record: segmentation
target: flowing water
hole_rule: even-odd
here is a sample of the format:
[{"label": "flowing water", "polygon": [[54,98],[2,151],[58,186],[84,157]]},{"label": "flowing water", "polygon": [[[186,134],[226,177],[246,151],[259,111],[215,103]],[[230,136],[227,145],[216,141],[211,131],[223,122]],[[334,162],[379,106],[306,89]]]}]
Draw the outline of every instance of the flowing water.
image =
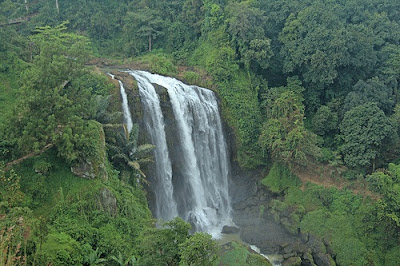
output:
[{"label": "flowing water", "polygon": [[[216,95],[210,90],[185,84],[173,78],[166,77],[142,71],[130,71],[129,73],[137,80],[144,112],[144,121],[152,142],[156,146],[155,153],[155,175],[151,183],[156,200],[155,216],[166,221],[178,215],[195,226],[195,230],[207,232],[217,238],[224,224],[230,224],[230,214],[231,210],[228,189],[229,164],[226,145]],[[154,84],[158,84],[166,89],[175,121],[166,125],[160,102],[160,97],[157,93]]]},{"label": "flowing water", "polygon": [[[120,91],[122,99],[122,105],[123,111],[124,121],[127,127],[128,131],[129,132],[130,132],[133,126],[133,124],[130,111],[129,112],[129,107],[128,103],[127,94],[124,87],[122,82],[119,80],[118,80],[120,87]],[[115,77],[114,75],[109,73],[109,75],[113,78],[111,79],[115,79]]]}]

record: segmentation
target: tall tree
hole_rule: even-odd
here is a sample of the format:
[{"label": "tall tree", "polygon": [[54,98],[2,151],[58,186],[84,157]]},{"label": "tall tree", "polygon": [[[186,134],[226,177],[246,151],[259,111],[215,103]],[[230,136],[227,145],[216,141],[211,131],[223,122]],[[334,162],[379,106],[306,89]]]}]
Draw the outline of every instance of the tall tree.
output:
[{"label": "tall tree", "polygon": [[343,137],[344,142],[341,148],[345,164],[351,167],[359,168],[372,166],[375,170],[376,162],[380,155],[384,144],[388,144],[390,140],[396,133],[395,129],[392,123],[382,110],[378,107],[376,103],[367,103],[356,107],[345,113],[344,118],[340,126],[341,133]]},{"label": "tall tree", "polygon": [[248,72],[253,65],[255,71],[258,67],[265,70],[269,65],[269,60],[273,54],[270,45],[270,40],[266,38],[263,26],[265,22],[266,18],[261,10],[255,7],[252,7],[249,2],[245,1],[241,2],[233,2],[226,6],[227,13],[228,31],[232,38],[232,42],[239,53],[239,55]]},{"label": "tall tree", "polygon": [[[133,47],[128,47],[129,51],[134,53],[143,52],[143,48],[146,38],[147,40],[147,47],[148,51],[152,51],[154,39],[163,34],[163,22],[159,13],[158,10],[154,10],[146,6],[132,12],[128,12],[125,18],[125,22],[124,31],[126,35],[126,38],[129,38],[128,44]],[[140,42],[140,44],[137,43]]]},{"label": "tall tree", "polygon": [[288,83],[286,87],[276,88],[271,89],[269,95],[264,96],[266,100],[265,106],[267,106],[267,120],[263,125],[262,131],[259,139],[259,143],[263,149],[271,155],[275,159],[283,162],[292,167],[306,164],[308,156],[313,156],[317,155],[318,151],[314,134],[306,130],[304,126],[304,109],[302,92],[304,89],[297,77],[287,79]]},{"label": "tall tree", "polygon": [[345,103],[343,109],[344,113],[357,106],[370,102],[376,103],[379,108],[383,110],[386,114],[390,114],[393,109],[395,101],[394,94],[394,89],[386,84],[378,78],[374,78],[366,81],[359,80],[353,87],[353,91],[348,94],[345,99]]},{"label": "tall tree", "polygon": [[77,159],[78,147],[85,149],[85,141],[89,138],[85,132],[90,132],[91,126],[85,121],[95,115],[92,106],[91,88],[80,86],[80,79],[86,72],[83,64],[87,60],[90,51],[87,38],[71,33],[66,32],[66,25],[62,24],[54,28],[48,27],[37,28],[35,36],[30,37],[35,46],[33,62],[23,74],[23,85],[22,89],[24,96],[21,100],[20,107],[16,115],[15,131],[20,149],[25,153],[40,150],[50,143],[55,144],[60,154],[69,161]]}]

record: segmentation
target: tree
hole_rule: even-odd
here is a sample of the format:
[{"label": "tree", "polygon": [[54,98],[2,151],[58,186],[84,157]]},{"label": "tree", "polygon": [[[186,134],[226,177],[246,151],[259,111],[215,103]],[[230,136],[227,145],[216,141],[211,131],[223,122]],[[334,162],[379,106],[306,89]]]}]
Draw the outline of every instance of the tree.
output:
[{"label": "tree", "polygon": [[286,21],[285,26],[279,36],[280,40],[283,44],[281,51],[284,57],[284,71],[288,73],[302,73],[303,80],[324,92],[320,89],[325,89],[340,80],[342,86],[337,88],[342,90],[352,86],[351,81],[354,77],[364,78],[366,73],[372,70],[376,63],[377,57],[374,48],[375,39],[370,30],[365,25],[359,25],[349,24],[341,18],[340,6],[333,2],[327,3],[322,3],[325,1],[315,1],[310,5],[297,13],[292,13]]},{"label": "tree", "polygon": [[138,263],[140,265],[178,265],[180,260],[180,245],[185,242],[189,235],[190,224],[189,224],[178,217],[173,220],[164,224],[164,227],[159,229],[151,228],[143,232],[139,238],[138,252],[140,257]]},{"label": "tree", "polygon": [[212,266],[218,258],[217,251],[218,253],[218,247],[216,242],[212,238],[210,234],[196,232],[193,236],[191,236],[183,243],[179,245],[180,249],[180,253],[181,259],[179,265],[184,266],[200,265],[207,266]]},{"label": "tree", "polygon": [[[400,222],[400,166],[393,163],[389,163],[388,168],[383,171],[377,171],[369,175],[367,179],[371,190],[378,193],[382,195],[383,197],[379,199],[376,205],[376,217],[377,223],[380,223],[380,226],[384,225],[384,233],[387,239],[395,239],[394,236],[399,236]],[[397,241],[393,243],[398,247]]]},{"label": "tree", "polygon": [[349,93],[346,97],[343,109],[343,113],[344,113],[355,107],[369,102],[373,102],[377,104],[377,106],[385,112],[385,114],[390,114],[393,109],[395,101],[394,97],[393,88],[385,84],[378,78],[373,78],[366,81],[359,80],[353,87],[353,91]]},{"label": "tree", "polygon": [[142,52],[143,52],[144,43],[143,41],[145,37],[147,39],[147,43],[148,51],[151,52],[153,45],[153,40],[159,36],[163,34],[163,22],[158,11],[145,6],[145,7],[139,9],[134,12],[128,12],[125,18],[125,22],[124,31],[128,40],[128,50],[132,53],[136,54]]},{"label": "tree", "polygon": [[266,18],[261,10],[250,5],[246,0],[242,2],[232,2],[226,7],[227,13],[228,31],[231,36],[232,41],[236,49],[239,53],[239,55],[247,70],[249,71],[251,66],[263,69],[267,68],[269,65],[269,60],[273,54],[271,49],[270,40],[265,37],[265,33],[263,27]]},{"label": "tree", "polygon": [[[48,26],[37,28],[35,35],[31,36],[31,40],[35,45],[33,61],[23,74],[23,90],[24,96],[20,102],[18,111],[15,115],[15,120],[12,137],[18,140],[18,148],[23,154],[41,150],[49,144],[54,144],[58,151],[59,155],[69,163],[96,154],[97,140],[92,136],[99,136],[101,130],[95,122],[88,120],[95,117],[95,111],[92,91],[86,80],[88,71],[84,66],[84,62],[89,58],[90,52],[88,38],[67,32],[66,22],[53,28]],[[99,88],[98,92],[103,91]]]},{"label": "tree", "polygon": [[376,161],[381,153],[384,144],[388,144],[390,140],[396,133],[393,125],[389,118],[385,116],[384,112],[374,103],[367,103],[356,107],[345,113],[342,123],[340,124],[340,128],[344,143],[341,148],[345,164],[351,167],[368,167],[372,165],[372,169],[375,169]]},{"label": "tree", "polygon": [[267,120],[263,125],[259,139],[259,143],[264,150],[269,152],[272,157],[287,164],[291,167],[297,165],[304,165],[307,160],[307,156],[314,156],[318,153],[318,149],[316,145],[315,135],[308,131],[304,127],[304,111],[303,98],[301,93],[304,89],[296,76],[288,79],[286,87],[276,88],[271,89],[270,93],[264,94],[265,101],[264,106],[267,106]]},{"label": "tree", "polygon": [[313,117],[312,120],[313,129],[316,134],[323,136],[328,134],[337,129],[338,123],[338,117],[337,113],[333,112],[329,107],[324,105],[319,108]]},{"label": "tree", "polygon": [[146,177],[141,168],[141,164],[147,163],[153,161],[152,156],[148,155],[156,146],[149,144],[138,145],[139,132],[139,128],[138,124],[134,124],[130,133],[125,125],[123,125],[123,132],[119,132],[117,135],[114,143],[107,143],[107,147],[108,147],[111,158],[118,166],[125,170],[129,169],[133,170],[134,176],[142,181],[147,182],[144,178]]}]

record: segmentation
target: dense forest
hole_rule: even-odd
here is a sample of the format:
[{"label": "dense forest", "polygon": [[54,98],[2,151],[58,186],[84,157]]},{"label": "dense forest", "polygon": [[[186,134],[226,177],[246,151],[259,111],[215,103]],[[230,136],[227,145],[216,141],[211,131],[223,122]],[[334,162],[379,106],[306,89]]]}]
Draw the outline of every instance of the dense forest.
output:
[{"label": "dense forest", "polygon": [[[119,88],[98,68],[105,65],[138,66],[159,74],[178,77],[184,81],[214,90],[221,100],[223,118],[234,135],[233,157],[242,169],[256,170],[263,173],[262,185],[277,196],[266,207],[290,233],[310,233],[329,243],[329,252],[337,265],[400,265],[400,2],[393,0],[149,0],[60,0],[0,0],[0,265],[212,265],[225,262],[216,244],[206,233],[189,234],[191,225],[178,218],[157,229],[146,201],[146,174],[141,170],[151,159],[152,145],[141,142],[137,124],[129,135],[121,123],[121,113],[117,101]],[[70,170],[78,171],[84,162],[90,162],[93,172],[89,179],[78,178]],[[264,265],[250,253],[240,265]]]}]

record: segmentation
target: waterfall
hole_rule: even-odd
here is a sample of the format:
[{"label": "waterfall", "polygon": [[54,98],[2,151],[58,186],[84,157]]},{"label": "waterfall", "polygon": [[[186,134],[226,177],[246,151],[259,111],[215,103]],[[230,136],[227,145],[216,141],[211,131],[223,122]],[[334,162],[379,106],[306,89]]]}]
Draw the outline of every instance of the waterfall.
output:
[{"label": "waterfall", "polygon": [[[144,118],[147,130],[152,142],[156,146],[155,153],[155,178],[151,183],[156,199],[156,206],[155,217],[168,220],[177,215],[188,221],[199,231],[205,231],[217,237],[221,231],[222,226],[230,222],[230,215],[231,209],[228,188],[229,163],[217,99],[214,93],[210,90],[194,86],[189,86],[173,78],[166,77],[142,71],[130,71],[129,73],[137,80],[144,112]],[[164,124],[165,119],[161,110],[159,96],[156,92],[154,84],[164,87],[167,91],[174,118],[174,123]]]},{"label": "waterfall", "polygon": [[164,120],[164,118],[161,110],[159,98],[153,86],[146,78],[132,72],[130,73],[134,76],[138,83],[141,100],[143,104],[145,125],[152,142],[156,147],[154,151],[155,163],[156,168],[154,174],[151,184],[156,198],[156,205],[155,216],[164,220],[170,220],[175,217],[178,216],[177,205],[173,196],[172,171],[171,161],[169,155],[166,139]]},{"label": "waterfall", "polygon": [[[130,132],[133,126],[131,115],[128,104],[127,94],[124,87],[122,82],[119,80],[118,80],[120,87],[120,91],[122,99],[122,105],[123,111],[124,121],[127,127],[128,132]],[[113,79],[115,79],[115,75],[108,73],[112,78]]]}]

